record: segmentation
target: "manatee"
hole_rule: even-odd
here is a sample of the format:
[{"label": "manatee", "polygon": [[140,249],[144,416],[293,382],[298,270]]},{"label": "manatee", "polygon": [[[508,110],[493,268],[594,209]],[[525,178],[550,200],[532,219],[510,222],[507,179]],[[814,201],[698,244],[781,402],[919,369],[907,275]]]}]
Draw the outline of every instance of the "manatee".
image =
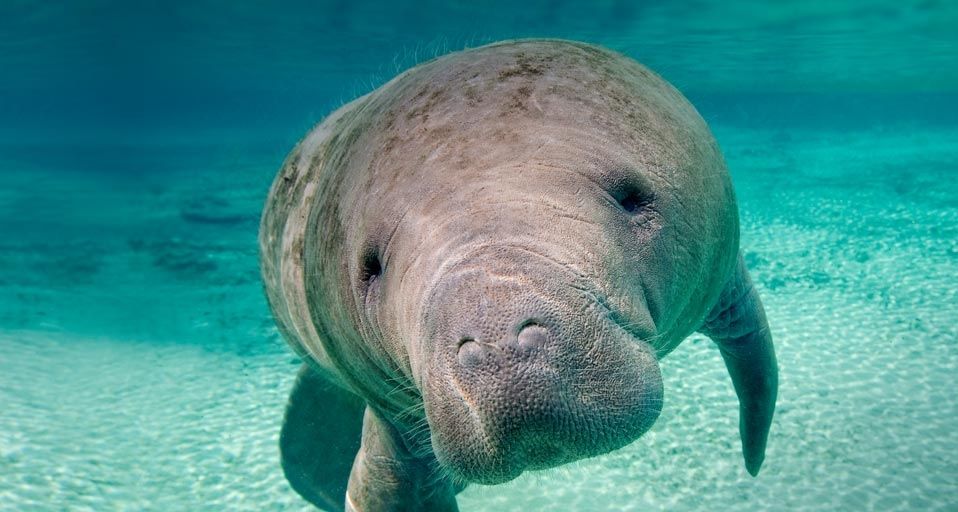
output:
[{"label": "manatee", "polygon": [[623,447],[647,432],[661,411],[663,390],[658,362],[694,331],[706,334],[718,345],[740,403],[740,434],[746,470],[755,476],[762,464],[777,393],[777,363],[763,307],[740,254],[738,212],[731,181],[718,145],[695,108],[670,84],[632,59],[601,47],[564,40],[515,40],[459,51],[419,65],[333,112],[293,149],[270,189],[260,229],[261,266],[269,304],[283,336],[304,361],[290,398],[280,436],[281,465],[292,487],[313,505],[332,510],[457,510],[456,494],[470,483],[495,484],[512,480],[525,471],[549,468]]}]

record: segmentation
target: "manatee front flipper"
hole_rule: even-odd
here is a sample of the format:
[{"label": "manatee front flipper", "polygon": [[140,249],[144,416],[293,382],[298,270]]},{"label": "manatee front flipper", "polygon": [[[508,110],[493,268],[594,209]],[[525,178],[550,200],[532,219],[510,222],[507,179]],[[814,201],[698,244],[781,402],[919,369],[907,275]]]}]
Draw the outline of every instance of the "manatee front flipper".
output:
[{"label": "manatee front flipper", "polygon": [[397,429],[371,409],[367,407],[363,424],[362,447],[356,456],[350,476],[346,500],[346,510],[350,512],[411,511],[458,511],[455,495],[458,490],[450,480],[437,471],[435,458],[431,454],[418,457],[411,453]]},{"label": "manatee front flipper", "polygon": [[756,476],[764,460],[767,438],[776,403],[778,380],[778,369],[771,335],[760,299],[740,254],[734,271],[700,331],[710,337],[718,346],[731,377],[740,403],[740,432],[746,467],[751,475]]},{"label": "manatee front flipper", "polygon": [[286,477],[292,487],[305,499],[314,505],[325,510],[342,511],[350,469],[360,444],[365,403],[357,396],[331,383],[305,363],[301,368],[289,400],[280,437],[280,446],[282,465]]}]

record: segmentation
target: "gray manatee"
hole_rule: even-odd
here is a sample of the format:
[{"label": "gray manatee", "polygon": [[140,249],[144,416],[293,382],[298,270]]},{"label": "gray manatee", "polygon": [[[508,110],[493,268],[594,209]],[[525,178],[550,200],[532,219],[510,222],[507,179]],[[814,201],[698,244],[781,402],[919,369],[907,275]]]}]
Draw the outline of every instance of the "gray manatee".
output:
[{"label": "gray manatee", "polygon": [[261,265],[269,302],[283,336],[305,361],[290,399],[281,436],[282,467],[293,488],[317,507],[342,510],[456,510],[455,494],[470,483],[492,484],[512,480],[524,471],[548,468],[624,447],[647,431],[660,413],[663,393],[658,361],[693,332],[703,332],[718,344],[740,402],[740,432],[747,471],[755,476],[762,463],[777,392],[777,364],[762,305],[740,256],[738,214],[731,181],[718,146],[700,115],[677,90],[634,60],[594,45],[558,40],[518,40],[453,53],[412,68],[371,93],[338,109],[308,134],[289,155],[270,190],[260,230]]}]

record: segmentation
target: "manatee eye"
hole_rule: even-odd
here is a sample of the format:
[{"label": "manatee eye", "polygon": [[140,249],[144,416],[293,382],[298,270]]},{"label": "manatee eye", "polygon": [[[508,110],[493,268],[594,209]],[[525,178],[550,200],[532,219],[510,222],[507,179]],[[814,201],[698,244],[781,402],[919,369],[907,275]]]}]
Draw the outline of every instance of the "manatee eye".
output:
[{"label": "manatee eye", "polygon": [[361,273],[361,280],[367,287],[378,279],[382,272],[382,267],[378,253],[378,251],[367,251],[363,258]]},{"label": "manatee eye", "polygon": [[653,198],[651,193],[643,191],[635,187],[626,187],[614,196],[623,210],[631,214],[637,214],[648,209],[651,206]]}]

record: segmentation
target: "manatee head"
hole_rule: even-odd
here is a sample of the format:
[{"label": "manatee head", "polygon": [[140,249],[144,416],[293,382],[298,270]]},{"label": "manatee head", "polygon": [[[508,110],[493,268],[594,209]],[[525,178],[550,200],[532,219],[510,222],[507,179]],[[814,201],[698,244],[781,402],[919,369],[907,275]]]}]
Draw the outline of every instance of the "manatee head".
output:
[{"label": "manatee head", "polygon": [[495,483],[510,480],[526,470],[546,468],[620,448],[647,432],[661,411],[663,390],[658,360],[698,326],[719,291],[737,250],[737,220],[729,178],[714,140],[694,108],[670,85],[631,59],[588,45],[558,41],[519,41],[454,54],[412,69],[368,97],[349,159],[350,172],[338,205],[347,261],[342,265],[356,317],[371,352],[399,388],[413,389],[423,404],[421,430],[444,471],[463,482]]}]

